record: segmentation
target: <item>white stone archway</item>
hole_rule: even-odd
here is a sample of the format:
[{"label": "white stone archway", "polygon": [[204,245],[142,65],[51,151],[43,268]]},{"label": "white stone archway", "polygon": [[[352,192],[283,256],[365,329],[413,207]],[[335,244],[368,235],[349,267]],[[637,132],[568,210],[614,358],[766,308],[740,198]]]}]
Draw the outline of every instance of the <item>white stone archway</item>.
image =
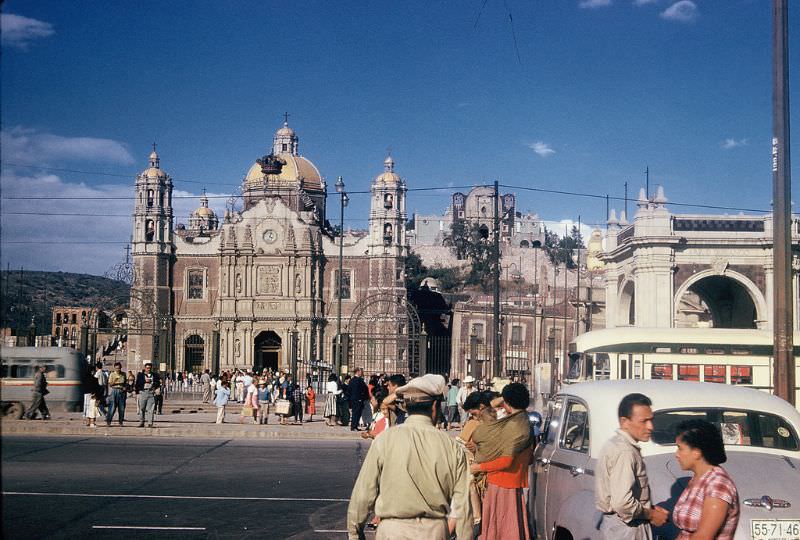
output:
[{"label": "white stone archway", "polygon": [[707,278],[718,277],[729,279],[742,287],[749,296],[755,308],[755,318],[754,322],[757,328],[766,328],[768,317],[769,319],[769,310],[767,300],[759,289],[749,278],[738,272],[727,269],[722,272],[712,269],[708,269],[696,273],[683,282],[675,293],[673,301],[673,327],[679,316],[680,303],[683,297],[692,287]]}]

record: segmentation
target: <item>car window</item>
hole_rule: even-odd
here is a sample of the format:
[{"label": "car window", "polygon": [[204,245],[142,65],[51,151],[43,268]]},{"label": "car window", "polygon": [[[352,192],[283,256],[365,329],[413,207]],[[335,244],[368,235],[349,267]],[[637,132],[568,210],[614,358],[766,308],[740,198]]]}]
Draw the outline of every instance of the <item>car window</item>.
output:
[{"label": "car window", "polygon": [[559,432],[559,428],[561,419],[561,412],[563,404],[563,397],[559,396],[548,404],[547,414],[543,424],[544,428],[544,431],[542,435],[542,440],[545,445],[554,443],[555,440]]},{"label": "car window", "polygon": [[694,408],[690,409],[658,411],[654,413],[652,441],[663,446],[674,444],[677,425],[684,420],[695,419],[705,420],[718,426],[726,445],[748,446],[800,451],[800,440],[792,427],[785,419],[773,414],[753,411],[717,408]]},{"label": "car window", "polygon": [[566,449],[584,453],[588,452],[589,446],[588,411],[583,403],[575,401],[569,401],[562,433],[560,447]]}]

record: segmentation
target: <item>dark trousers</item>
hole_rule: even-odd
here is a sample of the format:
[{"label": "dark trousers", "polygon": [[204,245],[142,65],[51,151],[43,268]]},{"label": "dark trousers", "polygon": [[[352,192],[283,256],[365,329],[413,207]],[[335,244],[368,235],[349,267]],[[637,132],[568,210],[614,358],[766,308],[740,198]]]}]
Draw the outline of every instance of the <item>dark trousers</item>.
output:
[{"label": "dark trousers", "polygon": [[31,405],[26,415],[27,419],[32,419],[36,417],[37,411],[41,412],[43,418],[49,418],[50,415],[49,410],[45,402],[44,395],[40,392],[33,392],[33,397]]},{"label": "dark trousers", "polygon": [[163,388],[162,392],[154,395],[155,409],[156,414],[161,415],[163,414],[163,405],[164,401]]},{"label": "dark trousers", "polygon": [[351,421],[350,425],[352,431],[358,429],[359,424],[363,411],[365,402],[362,400],[352,401],[351,404],[352,409],[351,416]]},{"label": "dark trousers", "polygon": [[106,420],[109,425],[112,421],[115,413],[118,410],[119,424],[122,425],[124,420],[126,404],[127,392],[123,389],[112,389],[108,401],[108,412],[106,416]]},{"label": "dark trousers", "polygon": [[303,406],[302,402],[293,402],[294,421],[302,423],[303,419]]}]

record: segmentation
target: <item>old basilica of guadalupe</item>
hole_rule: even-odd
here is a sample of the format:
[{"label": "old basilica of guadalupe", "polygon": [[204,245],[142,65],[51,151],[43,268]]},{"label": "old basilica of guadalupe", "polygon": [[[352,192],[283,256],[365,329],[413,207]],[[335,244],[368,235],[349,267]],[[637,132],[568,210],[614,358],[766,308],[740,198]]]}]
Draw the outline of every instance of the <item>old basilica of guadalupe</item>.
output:
[{"label": "old basilica of guadalupe", "polygon": [[[363,359],[344,354],[341,364],[357,361],[372,371],[408,372],[413,353],[404,341],[395,338],[414,330],[414,321],[407,321],[403,270],[406,253],[406,183],[395,171],[391,156],[384,161],[384,171],[372,180],[368,233],[338,235],[327,222],[328,186],[316,166],[299,152],[299,138],[286,121],[274,134],[272,147],[250,167],[242,184],[243,211],[226,211],[221,220],[210,207],[205,194],[186,225],[173,223],[172,179],[162,167],[155,149],[149,157],[149,167],[136,177],[132,248],[134,279],[131,290],[131,311],[143,318],[152,317],[160,331],[130,336],[129,358],[134,367],[151,360],[176,370],[254,368],[290,369],[291,358],[298,358],[302,375],[312,371],[320,375],[334,366],[338,320],[344,334],[368,333],[377,337],[354,347],[364,347]],[[333,222],[337,221],[341,194],[333,192]],[[341,266],[341,303],[338,297]]]}]

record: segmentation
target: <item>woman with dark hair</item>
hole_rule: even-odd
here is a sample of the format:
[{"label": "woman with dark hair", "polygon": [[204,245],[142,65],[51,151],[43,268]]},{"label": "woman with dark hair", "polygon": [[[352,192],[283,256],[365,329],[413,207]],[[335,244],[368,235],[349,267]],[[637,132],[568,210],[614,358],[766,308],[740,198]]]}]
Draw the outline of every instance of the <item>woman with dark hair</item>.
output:
[{"label": "woman with dark hair", "polygon": [[714,424],[701,420],[689,420],[679,423],[676,430],[676,458],[681,468],[692,472],[693,476],[688,485],[678,500],[673,511],[673,523],[682,530],[678,540],[695,540],[704,539],[733,540],[739,517],[739,505],[738,494],[735,484],[728,474],[720,465],[727,460],[723,441],[720,431]]}]

